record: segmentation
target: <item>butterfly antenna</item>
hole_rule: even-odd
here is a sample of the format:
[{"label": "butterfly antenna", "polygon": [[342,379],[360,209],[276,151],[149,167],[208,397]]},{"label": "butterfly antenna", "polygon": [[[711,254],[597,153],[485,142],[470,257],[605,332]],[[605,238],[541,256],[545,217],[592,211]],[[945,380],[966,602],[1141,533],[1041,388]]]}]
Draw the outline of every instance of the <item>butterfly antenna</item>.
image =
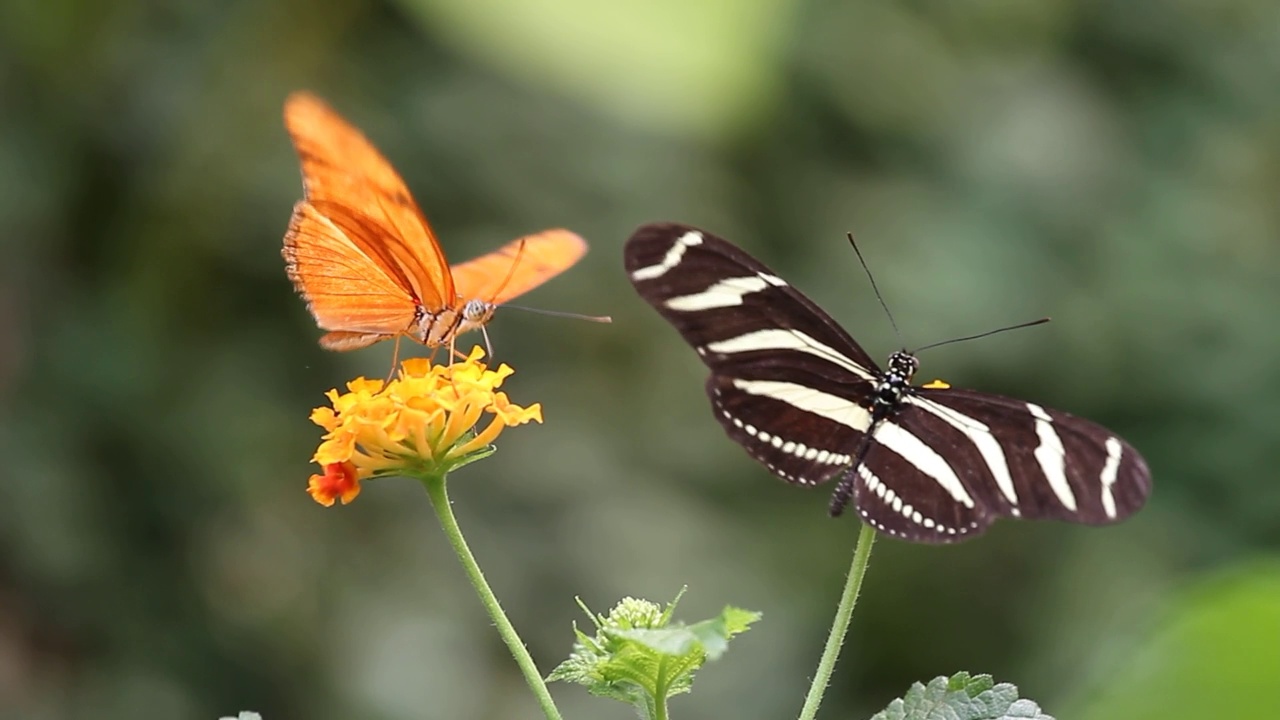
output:
[{"label": "butterfly antenna", "polygon": [[848,232],[847,237],[865,272],[873,289],[874,294],[885,312],[898,340],[900,345],[905,346],[899,329],[892,315],[879,290],[875,280],[867,264],[856,243],[852,232]]},{"label": "butterfly antenna", "polygon": [[[609,316],[590,316],[582,314],[547,310],[504,303],[501,307],[505,309],[516,309],[551,316],[570,318],[602,323],[611,323],[613,319]],[[518,266],[526,244],[526,238],[521,238],[516,254],[506,278],[493,294],[492,297],[498,297],[512,279]],[[486,331],[486,344],[489,338]]]},{"label": "butterfly antenna", "polygon": [[487,302],[492,303],[493,299],[499,296],[511,281],[520,262],[527,243],[527,237],[521,237],[516,252],[509,269],[503,281],[494,291]]},{"label": "butterfly antenna", "polygon": [[515,309],[543,315],[581,320],[600,323],[612,323],[612,316],[594,316],[576,313],[560,311],[556,311],[508,304],[503,304],[502,309]]},{"label": "butterfly antenna", "polygon": [[951,339],[926,345],[913,351],[912,355],[925,350],[949,344],[976,339],[1012,330],[1035,326],[1049,322],[1051,318],[1045,317],[1036,320],[999,328],[978,334],[974,335]]}]

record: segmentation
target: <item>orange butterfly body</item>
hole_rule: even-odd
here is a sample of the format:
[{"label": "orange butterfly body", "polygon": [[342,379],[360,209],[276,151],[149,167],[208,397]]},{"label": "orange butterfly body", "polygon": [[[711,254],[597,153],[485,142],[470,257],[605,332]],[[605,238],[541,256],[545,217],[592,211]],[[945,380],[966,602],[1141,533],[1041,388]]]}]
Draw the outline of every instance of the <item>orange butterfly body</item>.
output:
[{"label": "orange butterfly body", "polygon": [[534,288],[575,264],[586,253],[586,241],[566,229],[553,229],[520,238],[484,256],[450,267],[431,229],[400,176],[364,136],[317,97],[300,91],[287,98],[283,117],[302,167],[304,199],[296,204],[283,243],[287,274],[325,335],[319,341],[325,349],[342,351],[363,348],[381,340],[407,336],[431,348],[451,344],[459,334],[485,326],[499,305]]}]

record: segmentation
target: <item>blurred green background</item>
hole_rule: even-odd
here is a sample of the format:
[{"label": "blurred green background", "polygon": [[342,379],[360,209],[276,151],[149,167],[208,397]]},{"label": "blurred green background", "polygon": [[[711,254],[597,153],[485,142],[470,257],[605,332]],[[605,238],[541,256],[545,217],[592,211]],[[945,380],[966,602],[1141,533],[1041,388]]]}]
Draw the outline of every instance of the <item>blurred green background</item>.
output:
[{"label": "blurred green background", "polygon": [[[303,492],[319,430],[306,417],[330,386],[387,371],[391,347],[331,355],[285,277],[278,248],[301,183],[279,112],[289,90],[312,88],[363,129],[403,173],[453,260],[466,259],[526,232],[564,224],[593,244],[583,263],[526,299],[534,307],[614,315],[612,327],[505,312],[490,326],[499,358],[518,368],[507,387],[516,402],[543,402],[547,424],[508,432],[496,457],[453,476],[456,511],[490,580],[545,672],[569,652],[576,594],[600,612],[627,594],[665,601],[687,582],[681,617],[699,619],[732,602],[766,616],[673,707],[682,718],[782,718],[796,714],[829,623],[858,525],[825,517],[827,494],[777,482],[722,435],[700,390],[705,372],[692,351],[634,294],[621,269],[621,244],[640,222],[678,219],[739,242],[825,306],[879,359],[897,344],[843,236],[854,230],[912,346],[1052,314],[1052,325],[925,353],[921,381],[936,377],[1065,409],[1112,426],[1147,454],[1157,487],[1145,511],[1116,528],[1002,522],[980,540],[943,549],[881,541],[823,717],[867,717],[916,680],[967,668],[1015,683],[1060,719],[1280,717],[1280,40],[1280,6],[1271,0],[1002,0],[651,2],[398,0],[7,1],[0,8],[0,451],[0,718],[209,718],[253,708],[268,718],[536,718],[537,709],[447,547],[420,488],[408,480],[377,481],[352,506],[322,509]],[[628,718],[631,710],[556,685],[565,717]]]}]

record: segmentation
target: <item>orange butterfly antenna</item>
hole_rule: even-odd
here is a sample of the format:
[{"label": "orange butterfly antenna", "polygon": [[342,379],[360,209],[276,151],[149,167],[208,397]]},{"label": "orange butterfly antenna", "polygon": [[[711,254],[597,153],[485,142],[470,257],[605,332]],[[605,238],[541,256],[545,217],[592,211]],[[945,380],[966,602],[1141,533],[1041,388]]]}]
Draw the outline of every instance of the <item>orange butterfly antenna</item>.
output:
[{"label": "orange butterfly antenna", "polygon": [[594,316],[563,311],[558,311],[514,305],[506,304],[501,306],[505,309],[515,309],[547,316],[558,317],[580,320],[599,323],[612,323],[612,316]]},{"label": "orange butterfly antenna", "polygon": [[502,282],[485,301],[493,305],[499,296],[500,297],[513,278],[523,256],[526,245],[526,238],[521,237],[517,242],[516,252],[510,267]]},{"label": "orange butterfly antenna", "polygon": [[[582,314],[559,311],[553,311],[507,304],[500,304],[504,308],[512,308],[549,316],[562,317],[601,323],[612,323],[612,316],[591,316]],[[495,289],[486,301],[495,305],[495,300],[501,296],[515,275],[524,254],[527,238],[519,238],[516,250],[512,263],[502,283]],[[488,337],[486,328],[480,327],[488,345]],[[489,349],[491,355],[493,350]]]}]

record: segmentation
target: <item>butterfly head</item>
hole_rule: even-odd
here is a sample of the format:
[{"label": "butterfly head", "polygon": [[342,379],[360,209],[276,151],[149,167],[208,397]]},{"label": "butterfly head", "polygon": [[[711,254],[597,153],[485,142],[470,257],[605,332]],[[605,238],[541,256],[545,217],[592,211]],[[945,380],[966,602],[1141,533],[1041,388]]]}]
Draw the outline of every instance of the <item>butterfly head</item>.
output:
[{"label": "butterfly head", "polygon": [[919,367],[919,360],[913,355],[904,351],[893,352],[888,361],[888,368],[876,384],[874,399],[874,409],[883,416],[893,414],[899,406],[910,385],[910,381]]},{"label": "butterfly head", "polygon": [[457,336],[469,331],[483,328],[492,317],[497,305],[483,300],[472,299],[455,308],[448,308],[432,313],[420,307],[415,320],[416,329],[411,333],[416,339],[429,347],[434,347],[450,344]]},{"label": "butterfly head", "polygon": [[906,383],[910,381],[919,368],[919,361],[915,355],[905,351],[896,351],[889,356],[888,363],[888,370],[885,376],[897,376],[901,377],[902,382]]},{"label": "butterfly head", "polygon": [[497,306],[492,303],[478,299],[471,299],[464,304],[461,310],[461,321],[456,332],[460,333],[483,327],[491,320]]}]

